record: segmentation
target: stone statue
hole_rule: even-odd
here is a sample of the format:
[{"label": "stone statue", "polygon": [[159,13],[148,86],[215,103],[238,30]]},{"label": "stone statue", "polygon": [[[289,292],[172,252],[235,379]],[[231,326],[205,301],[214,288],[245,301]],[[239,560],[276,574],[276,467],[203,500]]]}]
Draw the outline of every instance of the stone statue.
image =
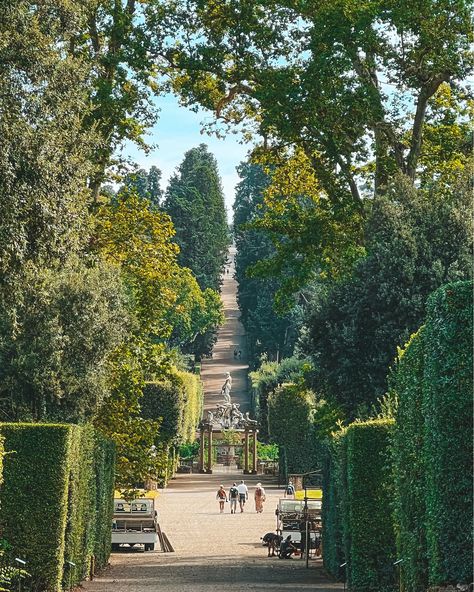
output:
[{"label": "stone statue", "polygon": [[232,386],[232,380],[231,376],[229,372],[226,373],[226,378],[221,390],[221,393],[224,397],[224,401],[226,405],[230,405],[231,403],[231,399],[230,394]]},{"label": "stone statue", "polygon": [[256,426],[258,422],[257,421],[250,418],[248,410],[245,414],[245,416],[244,420],[246,425],[249,426]]},{"label": "stone statue", "polygon": [[213,424],[214,419],[214,415],[212,411],[208,411],[207,414],[207,420],[208,424]]}]

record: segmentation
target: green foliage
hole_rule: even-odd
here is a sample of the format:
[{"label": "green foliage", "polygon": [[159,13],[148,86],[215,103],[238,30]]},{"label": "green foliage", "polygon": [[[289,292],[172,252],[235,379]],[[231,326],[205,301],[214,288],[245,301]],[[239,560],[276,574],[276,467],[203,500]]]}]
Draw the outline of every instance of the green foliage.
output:
[{"label": "green foliage", "polygon": [[315,404],[315,394],[299,385],[284,385],[275,389],[268,398],[268,410],[269,432],[270,437],[280,448],[284,448],[287,461],[287,469],[289,473],[304,473],[315,469],[321,461],[321,456],[317,444],[313,421],[313,416]]},{"label": "green foliage", "polygon": [[155,208],[159,207],[163,192],[161,189],[160,184],[162,173],[156,166],[152,166],[148,171],[141,169],[127,174],[124,179],[124,186],[128,188],[129,191],[137,193],[138,196],[149,201],[151,207]]},{"label": "green foliage", "polygon": [[426,515],[428,544],[429,578],[431,585],[466,583],[472,582],[472,566],[471,562],[473,509],[472,442],[472,421],[473,363],[472,354],[473,314],[473,287],[471,282],[459,282],[444,286],[436,291],[428,300],[426,325],[423,336],[425,345],[424,390],[423,412],[425,417],[424,446],[424,460],[426,468]]},{"label": "green foliage", "polygon": [[347,430],[343,429],[333,434],[327,444],[327,452],[323,466],[323,486],[322,521],[324,548],[323,560],[325,569],[334,577],[345,579],[345,569],[342,573],[340,566],[345,562],[346,552],[344,541],[349,541],[349,532],[344,536],[344,523],[343,519],[344,513],[344,505],[347,493],[347,473],[346,466],[347,448],[345,436]]},{"label": "green foliage", "polygon": [[433,290],[450,280],[471,278],[471,260],[472,242],[471,219],[468,213],[470,205],[470,192],[465,174],[457,186],[451,186],[448,192],[441,181],[428,192],[413,189],[403,182],[397,180],[387,196],[374,201],[366,225],[367,256],[356,265],[350,277],[323,289],[315,295],[312,312],[308,320],[307,340],[304,348],[313,359],[318,389],[323,388],[325,397],[336,401],[354,418],[359,406],[372,404],[387,391],[387,371],[396,354],[397,345],[406,342],[412,332],[417,330],[424,320],[426,299]]},{"label": "green foliage", "polygon": [[[1,490],[0,520],[3,534],[11,546],[10,555],[26,559],[30,577],[27,581],[31,589],[50,592],[62,590],[61,580],[70,578],[64,561],[73,561],[77,566],[72,582],[77,583],[87,575],[95,547],[102,549],[101,566],[107,561],[109,552],[111,505],[113,493],[114,456],[109,444],[101,443],[94,439],[92,428],[55,424],[2,424],[0,428],[5,441],[5,449],[8,453],[5,464],[4,481]],[[107,458],[103,457],[104,462],[99,463],[95,457],[108,447]],[[102,480],[100,495],[95,485]],[[106,533],[104,523],[108,526]]]},{"label": "green foliage", "polygon": [[388,450],[390,434],[393,428],[393,421],[376,420],[368,422],[354,423],[347,428],[347,493],[344,520],[346,521],[345,532],[351,533],[348,543],[348,581],[351,590],[362,592],[366,590],[392,591],[396,576],[393,564],[396,558],[395,539],[391,510],[391,502],[392,492]]},{"label": "green foliage", "polygon": [[0,314],[0,379],[1,407],[5,418],[17,419],[81,421],[93,417],[109,393],[110,373],[109,361],[113,352],[123,337],[127,316],[124,306],[124,294],[116,271],[105,264],[90,268],[77,264],[72,264],[59,271],[33,269],[25,266],[22,300],[16,306],[16,318],[12,318],[4,308]]},{"label": "green foliage", "polygon": [[260,277],[250,274],[252,267],[260,260],[274,255],[275,249],[268,233],[252,226],[252,222],[256,220],[263,212],[262,208],[264,192],[270,180],[263,167],[245,162],[237,168],[241,180],[237,186],[234,207],[234,234],[237,251],[235,261],[238,286],[238,301],[250,351],[251,365],[256,366],[262,354],[272,360],[292,356],[299,325],[302,321],[301,308],[294,303],[294,309],[284,315],[277,314],[274,307],[275,292],[281,288],[282,279],[274,277]]},{"label": "green foliage", "polygon": [[415,592],[426,589],[428,585],[427,547],[426,540],[426,476],[423,458],[424,438],[423,387],[424,355],[424,330],[420,329],[417,333],[413,335],[404,350],[400,351],[396,366],[390,377],[390,388],[397,394],[398,402],[392,448],[394,488],[394,517],[396,528],[398,557],[403,559],[400,569],[404,592]]},{"label": "green foliage", "polygon": [[163,205],[164,210],[172,219],[176,232],[175,239],[180,248],[178,261],[181,266],[191,269],[202,289],[209,288],[218,290],[220,286],[220,277],[224,264],[229,243],[229,237],[223,193],[215,159],[208,151],[206,145],[202,144],[188,151],[176,174],[171,178]]},{"label": "green foliage", "polygon": [[182,3],[187,33],[167,57],[174,74],[174,86],[186,104],[212,109],[224,124],[242,126],[249,135],[256,133],[264,139],[264,150],[284,154],[288,146],[301,148],[309,159],[323,189],[333,204],[353,204],[363,209],[364,183],[369,183],[369,191],[383,192],[390,175],[397,171],[414,181],[422,147],[423,133],[431,99],[445,81],[455,86],[472,71],[470,12],[470,2],[443,3],[427,0],[415,5],[407,0],[383,5],[374,0],[356,4],[351,0],[315,3],[293,0],[266,2],[196,0]]},{"label": "green foliage", "polygon": [[257,440],[257,455],[259,460],[268,461],[279,461],[279,450],[278,445],[274,444],[265,444]]},{"label": "green foliage", "polygon": [[304,371],[308,369],[308,362],[294,357],[282,359],[281,363],[262,360],[260,367],[249,375],[254,393],[254,403],[255,409],[259,422],[260,438],[265,441],[268,437],[268,397],[277,387],[286,382],[296,382],[302,378]]},{"label": "green foliage", "polygon": [[160,430],[157,436],[157,443],[163,443],[169,445],[178,446],[182,443],[194,441],[197,426],[201,417],[203,397],[202,385],[198,376],[187,372],[173,371],[166,380],[146,383],[140,404],[142,417],[161,421]]}]

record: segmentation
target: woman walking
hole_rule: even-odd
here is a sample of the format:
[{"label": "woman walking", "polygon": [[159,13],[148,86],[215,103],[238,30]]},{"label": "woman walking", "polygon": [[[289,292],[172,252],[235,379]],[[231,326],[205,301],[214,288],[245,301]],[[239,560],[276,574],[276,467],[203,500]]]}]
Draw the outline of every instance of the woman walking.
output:
[{"label": "woman walking", "polygon": [[219,502],[220,513],[224,513],[224,505],[226,501],[227,503],[227,495],[223,485],[219,485],[221,486],[217,492],[216,498]]},{"label": "woman walking", "polygon": [[258,513],[262,513],[263,511],[263,502],[264,504],[266,498],[265,493],[265,491],[261,484],[262,483],[258,483],[256,487],[254,495],[256,512]]}]

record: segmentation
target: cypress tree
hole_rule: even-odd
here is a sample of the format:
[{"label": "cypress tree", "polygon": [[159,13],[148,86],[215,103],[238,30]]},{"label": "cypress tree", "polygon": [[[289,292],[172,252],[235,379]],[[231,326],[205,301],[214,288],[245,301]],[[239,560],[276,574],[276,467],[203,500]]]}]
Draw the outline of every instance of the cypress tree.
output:
[{"label": "cypress tree", "polygon": [[170,180],[163,206],[172,219],[176,230],[175,239],[180,248],[179,264],[192,270],[202,289],[209,288],[218,289],[220,285],[220,276],[226,257],[226,252],[229,245],[229,236],[223,192],[216,161],[204,143],[187,152],[177,172]]}]

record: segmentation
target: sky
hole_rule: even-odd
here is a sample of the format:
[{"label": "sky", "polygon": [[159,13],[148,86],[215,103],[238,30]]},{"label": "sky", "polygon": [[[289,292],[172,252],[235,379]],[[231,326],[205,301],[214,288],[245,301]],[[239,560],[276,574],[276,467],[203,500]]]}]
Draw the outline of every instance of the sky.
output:
[{"label": "sky", "polygon": [[158,146],[147,155],[133,144],[127,144],[123,155],[130,158],[142,168],[148,169],[155,164],[163,173],[162,186],[164,190],[167,186],[168,180],[182,160],[186,151],[203,143],[207,144],[210,152],[216,157],[222,182],[229,221],[232,217],[232,205],[234,200],[235,186],[239,180],[236,170],[236,166],[245,159],[250,145],[239,144],[239,136],[230,134],[225,139],[221,139],[201,133],[202,121],[212,121],[212,114],[202,111],[195,113],[184,107],[180,106],[177,99],[172,95],[166,95],[157,99],[156,104],[160,110],[158,123],[151,129],[147,139],[148,143]]}]

